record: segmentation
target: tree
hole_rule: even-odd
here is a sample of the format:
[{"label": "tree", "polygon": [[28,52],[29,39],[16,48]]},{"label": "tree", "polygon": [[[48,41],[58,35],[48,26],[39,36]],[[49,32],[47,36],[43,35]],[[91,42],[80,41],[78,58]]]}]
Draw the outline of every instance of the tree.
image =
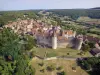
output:
[{"label": "tree", "polygon": [[51,65],[49,66],[47,66],[47,70],[51,72],[52,72],[52,75],[53,75],[53,72],[55,70],[55,66]]},{"label": "tree", "polygon": [[47,67],[48,72],[49,71],[51,71],[55,70],[55,66],[51,65]]},{"label": "tree", "polygon": [[10,55],[13,57],[11,58],[17,59],[18,53],[20,53],[20,47],[21,47],[19,43],[18,44],[19,40],[18,35],[14,33],[11,29],[8,29],[4,28],[0,33],[0,54],[4,56],[9,56]]},{"label": "tree", "polygon": [[33,51],[30,53],[30,57],[33,58],[35,55],[35,51]]},{"label": "tree", "polygon": [[36,47],[36,40],[37,39],[33,38],[34,37],[30,35],[26,35],[25,38],[26,39],[28,39],[25,41],[28,43],[24,45],[25,49],[25,50],[29,50],[33,48],[34,47]]},{"label": "tree", "polygon": [[57,75],[66,75],[66,74],[63,70],[62,72],[58,72]]},{"label": "tree", "polygon": [[4,23],[1,19],[0,21],[0,26],[1,28],[4,24]]},{"label": "tree", "polygon": [[91,47],[89,48],[94,48],[95,47],[95,43],[94,42],[90,42],[87,44]]},{"label": "tree", "polygon": [[88,57],[90,58],[85,58],[80,61],[79,61],[82,67],[87,70],[91,70],[88,72],[92,73],[89,75],[99,75],[100,71],[100,57]]},{"label": "tree", "polygon": [[83,44],[82,46],[82,50],[85,52],[90,51],[90,48],[88,44]]},{"label": "tree", "polygon": [[57,24],[57,22],[55,21],[51,21],[51,24],[54,26],[58,25]]},{"label": "tree", "polygon": [[86,35],[87,31],[82,28],[78,28],[80,29],[77,29],[77,34],[81,34]]},{"label": "tree", "polygon": [[[20,41],[20,39],[18,35],[13,32],[13,30],[12,30],[8,28],[9,29],[4,28],[4,29],[0,31],[0,75],[33,75],[35,74],[35,70],[31,68],[29,64],[30,58],[27,53],[26,51],[21,49],[21,44],[19,43]],[[25,54],[26,52],[26,56]]]},{"label": "tree", "polygon": [[30,65],[27,64],[30,62],[26,61],[29,59],[25,59],[24,61],[23,56],[20,56],[17,64],[16,73],[15,71],[16,75],[34,75],[35,73],[35,69],[32,69]]},{"label": "tree", "polygon": [[5,60],[1,59],[0,60],[0,75],[4,75],[2,74],[7,75],[13,75],[14,73],[14,71],[16,67],[16,61],[12,62],[5,62]]}]

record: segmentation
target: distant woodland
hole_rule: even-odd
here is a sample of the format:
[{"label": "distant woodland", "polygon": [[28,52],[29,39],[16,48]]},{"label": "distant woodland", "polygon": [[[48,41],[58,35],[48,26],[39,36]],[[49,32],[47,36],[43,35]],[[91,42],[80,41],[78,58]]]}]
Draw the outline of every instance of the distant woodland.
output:
[{"label": "distant woodland", "polygon": [[100,19],[100,10],[98,9],[57,9],[53,10],[47,10],[50,11],[56,14],[64,16],[69,16],[73,19],[76,19],[81,16],[87,16],[91,18],[93,18]]},{"label": "distant woodland", "polygon": [[35,18],[36,17],[35,13],[38,11],[33,11],[35,12],[28,10],[29,11],[25,10],[27,11],[24,10],[22,11],[1,11],[0,14],[0,26],[2,26],[9,22],[10,21],[14,21],[18,19],[18,18],[23,19],[31,18]]}]

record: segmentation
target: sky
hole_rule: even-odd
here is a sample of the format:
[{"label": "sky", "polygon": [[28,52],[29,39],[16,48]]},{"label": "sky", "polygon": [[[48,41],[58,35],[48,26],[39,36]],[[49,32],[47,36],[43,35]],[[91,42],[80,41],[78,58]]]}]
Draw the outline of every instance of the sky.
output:
[{"label": "sky", "polygon": [[100,0],[0,0],[0,11],[3,10],[19,10],[34,9],[74,9],[79,8],[77,9],[86,8],[84,9],[89,8],[100,7]]}]

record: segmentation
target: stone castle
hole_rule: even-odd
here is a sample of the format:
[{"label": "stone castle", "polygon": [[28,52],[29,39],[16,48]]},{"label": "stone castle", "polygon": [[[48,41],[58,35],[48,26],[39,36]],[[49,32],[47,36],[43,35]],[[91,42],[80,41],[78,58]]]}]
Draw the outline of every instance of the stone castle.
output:
[{"label": "stone castle", "polygon": [[74,48],[78,50],[80,50],[83,42],[83,38],[82,35],[80,35],[76,36],[76,32],[71,30],[63,30],[58,28],[60,27],[52,27],[52,29],[48,30],[47,34],[43,32],[39,32],[41,33],[36,35],[37,40],[37,44],[42,46],[49,47],[53,49],[62,48],[70,47]]},{"label": "stone castle", "polygon": [[37,45],[40,47],[46,47],[46,48],[48,47],[53,49],[62,48],[70,47],[74,48],[78,50],[80,50],[83,42],[83,36],[81,35],[76,35],[76,32],[71,30],[64,30],[59,26],[54,26],[53,28],[53,25],[49,25],[45,23],[40,20],[36,20],[30,19],[32,20],[18,20],[17,22],[13,22],[6,25],[5,24],[6,29],[8,27],[14,30],[15,33],[22,34],[29,34],[35,37],[37,41]]}]

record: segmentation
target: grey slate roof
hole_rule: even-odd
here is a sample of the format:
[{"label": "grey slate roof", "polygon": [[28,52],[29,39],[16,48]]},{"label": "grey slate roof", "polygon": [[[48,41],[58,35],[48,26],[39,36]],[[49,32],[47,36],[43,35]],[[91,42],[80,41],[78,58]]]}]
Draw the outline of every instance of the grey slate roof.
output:
[{"label": "grey slate roof", "polygon": [[96,54],[100,53],[100,49],[94,48],[90,51],[91,54],[95,56]]}]

